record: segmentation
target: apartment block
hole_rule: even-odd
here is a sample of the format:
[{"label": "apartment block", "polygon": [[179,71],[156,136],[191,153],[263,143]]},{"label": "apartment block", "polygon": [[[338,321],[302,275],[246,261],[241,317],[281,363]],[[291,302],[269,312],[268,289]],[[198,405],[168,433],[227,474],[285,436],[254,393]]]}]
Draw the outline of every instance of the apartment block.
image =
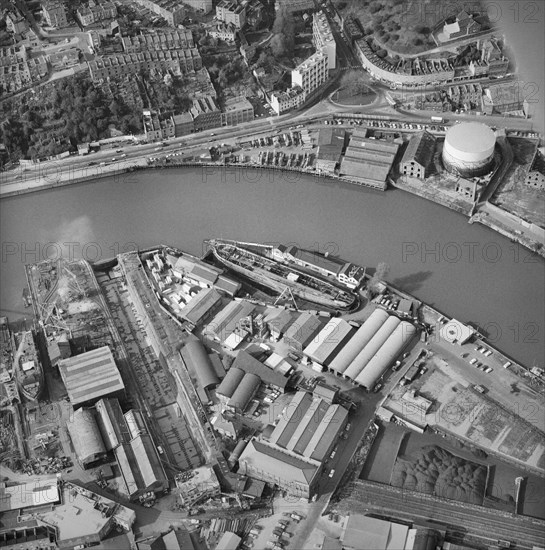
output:
[{"label": "apartment block", "polygon": [[[142,6],[155,13],[166,20],[170,26],[176,26],[182,23],[185,18],[185,9],[182,3],[178,0],[135,0],[137,4]],[[191,2],[186,2],[184,3],[188,4]]]},{"label": "apartment block", "polygon": [[83,26],[87,26],[100,21],[117,18],[117,9],[114,3],[109,1],[101,3],[95,2],[94,0],[90,0],[89,4],[80,6],[77,11],[78,18]]},{"label": "apartment block", "polygon": [[246,22],[246,6],[236,0],[221,0],[216,7],[216,18],[228,24],[231,23],[238,29],[242,29]]},{"label": "apartment block", "polygon": [[48,25],[52,27],[63,27],[68,26],[68,24],[65,7],[63,3],[57,0],[48,0],[42,4],[42,8],[44,17]]},{"label": "apartment block", "polygon": [[324,12],[321,11],[314,14],[313,19],[313,33],[314,43],[317,50],[326,53],[328,58],[328,69],[334,69],[336,66],[336,43],[328,20]]},{"label": "apartment block", "polygon": [[305,94],[309,95],[327,81],[328,77],[328,57],[326,53],[319,51],[314,54],[299,65],[299,66],[292,70],[292,87],[299,86]]},{"label": "apartment block", "polygon": [[194,100],[192,109],[189,111],[193,117],[195,131],[201,131],[214,128],[221,126],[221,112],[214,97],[210,96],[206,96]]},{"label": "apartment block", "polygon": [[305,102],[305,94],[300,87],[293,87],[284,92],[273,92],[270,97],[270,105],[277,115],[279,115],[294,108],[296,108]]},{"label": "apartment block", "polygon": [[195,48],[192,32],[187,29],[177,29],[155,34],[144,34],[133,36],[123,36],[121,40],[123,48],[126,53],[133,53],[142,51],[157,50],[171,50]]}]

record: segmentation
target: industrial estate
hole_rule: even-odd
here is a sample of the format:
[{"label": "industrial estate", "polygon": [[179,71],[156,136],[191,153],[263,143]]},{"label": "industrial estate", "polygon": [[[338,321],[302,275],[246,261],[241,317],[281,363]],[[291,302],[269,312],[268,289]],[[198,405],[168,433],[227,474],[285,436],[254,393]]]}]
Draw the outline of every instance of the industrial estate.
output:
[{"label": "industrial estate", "polygon": [[[493,346],[473,323],[436,310],[387,280],[388,265],[358,265],[333,254],[285,243],[248,242],[206,233],[199,256],[183,251],[184,241],[113,254],[109,259],[46,258],[24,265],[23,301],[29,312],[23,321],[0,316],[0,548],[10,550],[103,548],[117,550],[484,550],[545,548],[545,371],[538,365],[524,365]],[[512,51],[479,2],[438,11],[423,25],[421,13],[396,0],[77,0],[11,0],[0,5],[0,195],[4,197],[135,171],[190,166],[230,166],[312,173],[325,184],[357,186],[363,191],[409,192],[457,211],[527,247],[532,254],[544,255],[545,155],[534,91],[516,78]]]}]

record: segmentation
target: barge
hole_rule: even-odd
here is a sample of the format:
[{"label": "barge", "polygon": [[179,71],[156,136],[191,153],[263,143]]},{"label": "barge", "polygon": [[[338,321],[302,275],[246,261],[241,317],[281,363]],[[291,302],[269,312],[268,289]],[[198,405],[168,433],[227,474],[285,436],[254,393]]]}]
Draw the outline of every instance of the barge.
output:
[{"label": "barge", "polygon": [[275,248],[269,245],[264,245],[256,243],[245,243],[220,239],[211,239],[205,241],[216,259],[223,265],[255,282],[260,284],[272,290],[281,295],[287,291],[295,297],[330,308],[344,311],[353,309],[359,302],[358,294],[310,273],[299,266],[285,261],[279,260],[275,257]]}]

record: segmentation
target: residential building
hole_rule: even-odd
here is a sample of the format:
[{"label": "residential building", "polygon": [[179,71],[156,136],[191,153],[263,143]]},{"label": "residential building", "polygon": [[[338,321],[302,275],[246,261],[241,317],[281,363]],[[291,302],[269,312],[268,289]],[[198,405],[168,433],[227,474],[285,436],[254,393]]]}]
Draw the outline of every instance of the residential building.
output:
[{"label": "residential building", "polygon": [[177,29],[175,30],[170,30],[149,34],[141,34],[133,36],[122,36],[121,41],[123,48],[126,53],[133,53],[152,50],[173,50],[195,48],[192,32],[187,29]]},{"label": "residential building", "polygon": [[25,18],[22,16],[18,10],[8,12],[6,18],[6,22],[7,30],[17,36],[19,36],[29,30],[29,26]]},{"label": "residential building", "polygon": [[104,20],[113,19],[117,17],[117,7],[113,2],[107,1],[103,2],[90,0],[88,4],[79,6],[77,10],[77,14],[80,21],[83,26],[87,26]]},{"label": "residential building", "polygon": [[290,14],[292,13],[304,11],[312,11],[316,8],[313,0],[277,0],[275,3],[275,10],[283,10]]},{"label": "residential building", "polygon": [[363,38],[363,31],[359,19],[349,16],[343,20],[343,24],[342,28],[346,37],[352,46],[356,41]]},{"label": "residential building", "polygon": [[246,20],[246,5],[236,0],[220,0],[216,7],[216,18],[221,21],[227,24],[233,24],[237,29],[241,29],[245,26]]},{"label": "residential building", "polygon": [[316,50],[326,53],[328,60],[328,69],[334,69],[336,66],[336,43],[328,20],[323,10],[313,14],[313,37]]},{"label": "residential building", "polygon": [[163,50],[154,50],[135,53],[116,54],[97,58],[88,62],[91,78],[95,81],[110,78],[116,78],[137,73],[141,71],[147,71],[152,74],[156,73],[163,74],[170,71],[176,74],[185,74],[194,72],[202,68],[202,60],[196,47],[191,49]]},{"label": "residential building", "polygon": [[231,98],[226,100],[224,110],[221,115],[222,126],[233,125],[248,122],[254,120],[254,109],[252,103],[245,97],[241,96],[239,97]]},{"label": "residential building", "polygon": [[216,25],[215,25],[207,31],[208,35],[214,38],[228,42],[234,42],[236,39],[237,29],[233,23],[226,23],[222,22]]},{"label": "residential building", "polygon": [[144,111],[143,120],[144,132],[148,141],[159,141],[175,137],[175,125],[172,118],[160,119],[156,112]]},{"label": "residential building", "polygon": [[14,47],[8,48],[0,48],[0,91],[5,94],[14,93],[43,79],[48,75],[48,67],[46,55],[38,55],[37,57],[27,58],[24,48],[19,49]]},{"label": "residential building", "polygon": [[194,99],[193,106],[190,111],[193,117],[194,123],[195,131],[201,131],[219,127],[221,124],[221,112],[214,97],[210,96],[205,96],[205,97]]},{"label": "residential building", "polygon": [[426,131],[412,135],[400,163],[400,170],[403,175],[422,179],[426,178],[429,174],[432,163],[435,150],[436,139],[434,135]]},{"label": "residential building", "polygon": [[479,32],[483,25],[474,18],[472,14],[468,14],[466,11],[462,11],[457,14],[455,18],[446,21],[443,27],[443,42],[449,41]]},{"label": "residential building", "polygon": [[184,0],[184,3],[192,8],[197,11],[207,14],[212,11],[213,5],[213,0]]},{"label": "residential building", "polygon": [[502,82],[495,84],[490,84],[485,90],[482,100],[483,111],[490,114],[495,113],[502,113],[516,111],[520,111],[524,110],[525,96],[524,92],[525,88],[525,83],[516,80],[508,82]]},{"label": "residential building", "polygon": [[319,131],[318,146],[316,157],[316,170],[323,173],[333,174],[340,161],[344,146],[346,133],[344,129],[330,128],[326,128]]},{"label": "residential building", "polygon": [[[140,5],[155,13],[167,21],[170,26],[176,26],[182,23],[185,18],[185,6],[178,0],[134,0]],[[183,3],[189,5],[192,0]]]},{"label": "residential building", "polygon": [[238,34],[240,43],[240,47],[239,49],[240,53],[247,64],[251,63],[255,57],[257,50],[256,44],[249,44],[243,32],[239,29]]},{"label": "residential building", "polygon": [[59,0],[46,0],[42,5],[43,15],[46,21],[49,26],[58,28],[67,26],[68,24],[65,6],[63,2]]},{"label": "residential building", "polygon": [[328,57],[326,53],[319,51],[314,54],[292,70],[292,87],[299,86],[303,91],[308,96],[325,83],[328,79]]},{"label": "residential building", "polygon": [[283,92],[273,92],[270,96],[270,105],[277,115],[279,115],[285,112],[298,107],[304,103],[306,95],[302,88],[298,86],[289,89]]},{"label": "residential building", "polygon": [[468,111],[474,109],[481,109],[482,94],[483,94],[482,86],[478,83],[468,83],[466,84],[462,84],[450,86],[447,91],[447,94],[452,103],[455,108],[463,108]]}]

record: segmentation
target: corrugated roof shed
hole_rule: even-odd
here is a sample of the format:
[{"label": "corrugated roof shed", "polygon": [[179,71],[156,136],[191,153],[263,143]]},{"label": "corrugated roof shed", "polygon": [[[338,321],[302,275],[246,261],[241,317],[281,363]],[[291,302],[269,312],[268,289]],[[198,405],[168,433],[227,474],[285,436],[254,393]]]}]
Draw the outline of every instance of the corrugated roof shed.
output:
[{"label": "corrugated roof shed", "polygon": [[70,401],[74,405],[94,400],[119,391],[124,390],[124,384],[109,347],[106,346],[72,357],[59,361],[59,367],[60,373],[67,390]]},{"label": "corrugated roof shed", "polygon": [[204,332],[212,335],[216,338],[222,341],[232,333],[236,327],[236,324],[243,318],[248,316],[254,311],[255,307],[254,305],[246,301],[232,301],[215,316],[211,322],[205,327]]},{"label": "corrugated roof shed", "polygon": [[435,149],[436,139],[434,135],[426,131],[422,131],[412,136],[402,157],[401,164],[408,162],[415,162],[426,168],[432,161]]},{"label": "corrugated roof shed", "polygon": [[195,373],[199,382],[203,388],[207,389],[217,385],[220,381],[211,362],[206,350],[200,340],[195,339],[189,341],[180,351],[181,356],[189,371]]},{"label": "corrugated roof shed", "polygon": [[169,484],[161,465],[153,442],[148,434],[141,434],[134,439],[130,443],[138,462],[138,466],[146,489],[152,488],[157,489]]},{"label": "corrugated roof shed", "polygon": [[346,133],[344,129],[334,128],[326,128],[319,131],[318,143],[317,160],[325,160],[338,161],[342,152],[344,145]]},{"label": "corrugated roof shed", "polygon": [[224,365],[220,355],[215,352],[209,354],[209,358],[211,362],[215,372],[219,379],[221,380],[225,377],[226,373]]},{"label": "corrugated roof shed", "polygon": [[211,314],[211,312],[220,306],[222,299],[220,294],[215,289],[211,288],[202,290],[195,296],[190,301],[183,309],[181,313],[182,318],[196,326],[200,325],[207,316]]},{"label": "corrugated roof shed", "polygon": [[231,296],[235,296],[240,289],[241,288],[241,284],[237,282],[222,275],[220,275],[215,283],[215,287],[225,292]]},{"label": "corrugated roof shed", "polygon": [[115,449],[119,444],[130,441],[130,433],[123,413],[118,400],[110,398],[106,398],[98,401],[95,407],[98,413],[97,422],[100,430],[107,450]]},{"label": "corrugated roof shed", "polygon": [[268,475],[280,479],[288,480],[302,484],[309,485],[318,472],[318,465],[286,453],[261,441],[253,440],[248,443],[239,460],[240,467],[239,472],[248,474],[249,466],[255,471],[260,470]]},{"label": "corrugated roof shed", "polygon": [[134,451],[128,442],[117,447],[114,451],[129,497],[131,497],[144,487],[144,483],[139,469],[137,460]]},{"label": "corrugated roof shed", "polygon": [[275,316],[269,319],[268,317],[266,321],[270,329],[274,331],[279,334],[283,334],[287,329],[293,322],[296,316],[291,312],[287,310],[283,310],[279,312],[275,312],[276,314]]},{"label": "corrugated roof shed", "polygon": [[318,364],[327,366],[336,354],[345,344],[355,331],[351,325],[342,319],[338,318],[332,318],[303,351],[305,355]]},{"label": "corrugated roof shed", "polygon": [[289,343],[294,342],[304,348],[319,330],[322,325],[320,319],[315,315],[309,312],[302,312],[299,316],[291,325],[287,330],[283,338]]},{"label": "corrugated roof shed", "polygon": [[326,384],[320,383],[315,386],[313,393],[314,396],[321,398],[331,403],[332,403],[336,400],[339,390]]},{"label": "corrugated roof shed", "polygon": [[260,378],[263,382],[263,383],[275,386],[284,392],[288,380],[285,376],[272,370],[243,350],[239,351],[235,360],[231,368],[237,368],[245,372],[254,374]]},{"label": "corrugated roof shed", "polygon": [[95,416],[93,409],[81,408],[73,412],[72,421],[67,423],[68,428],[76,454],[80,462],[84,465],[91,463],[106,455],[106,450]]},{"label": "corrugated roof shed", "polygon": [[342,160],[340,170],[341,175],[374,181],[384,182],[392,166],[399,147],[397,143],[386,142],[368,138],[359,138],[355,139],[353,136]]},{"label": "corrugated roof shed", "polygon": [[244,411],[255,394],[261,383],[260,377],[251,373],[246,373],[230,399],[229,405],[237,410]]},{"label": "corrugated roof shed", "polygon": [[243,378],[244,378],[245,372],[238,368],[232,366],[227,373],[225,377],[221,383],[216,390],[216,395],[221,395],[227,398],[231,398],[233,394]]}]

